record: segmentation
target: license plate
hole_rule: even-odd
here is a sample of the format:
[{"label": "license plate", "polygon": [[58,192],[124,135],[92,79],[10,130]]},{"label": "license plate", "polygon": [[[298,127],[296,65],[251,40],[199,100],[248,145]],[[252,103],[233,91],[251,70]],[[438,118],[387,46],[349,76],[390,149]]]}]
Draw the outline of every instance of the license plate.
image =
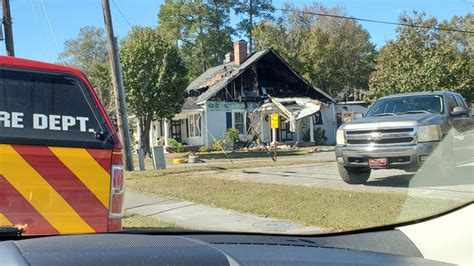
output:
[{"label": "license plate", "polygon": [[369,166],[374,167],[386,167],[387,165],[387,159],[369,159]]}]

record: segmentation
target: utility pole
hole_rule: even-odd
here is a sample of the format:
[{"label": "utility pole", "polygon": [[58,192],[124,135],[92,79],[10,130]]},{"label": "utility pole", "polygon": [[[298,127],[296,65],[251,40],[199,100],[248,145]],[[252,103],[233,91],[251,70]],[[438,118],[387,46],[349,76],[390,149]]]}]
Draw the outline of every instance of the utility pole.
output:
[{"label": "utility pole", "polygon": [[12,23],[11,18],[10,5],[9,0],[2,0],[3,20],[2,20],[4,25],[5,33],[5,40],[7,55],[10,56],[14,56],[14,47],[13,38]]},{"label": "utility pole", "polygon": [[249,21],[250,25],[249,38],[249,52],[252,53],[253,51],[253,39],[252,35],[253,25],[253,0],[250,0],[249,7]]},{"label": "utility pole", "polygon": [[107,46],[110,65],[111,66],[112,82],[114,90],[115,102],[117,109],[116,116],[119,136],[124,150],[124,157],[125,169],[128,171],[134,171],[129,133],[128,116],[125,102],[123,80],[121,72],[119,57],[118,48],[114,34],[110,9],[109,0],[102,0],[103,13],[104,17],[104,21],[106,28]]}]

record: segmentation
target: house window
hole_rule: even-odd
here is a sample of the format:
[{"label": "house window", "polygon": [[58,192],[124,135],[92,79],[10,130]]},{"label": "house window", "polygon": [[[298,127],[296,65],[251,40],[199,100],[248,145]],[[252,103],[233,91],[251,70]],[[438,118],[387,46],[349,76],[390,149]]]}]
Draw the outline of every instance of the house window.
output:
[{"label": "house window", "polygon": [[189,115],[187,121],[188,119],[188,129],[189,137],[200,137],[201,135],[201,115],[199,114],[192,114],[194,115]]},{"label": "house window", "polygon": [[244,129],[245,131],[244,124],[244,114],[241,112],[235,112],[234,115],[234,128],[238,129],[240,134],[244,134]]},{"label": "house window", "polygon": [[321,112],[318,112],[314,114],[313,117],[313,125],[319,125],[323,124],[323,121]]}]

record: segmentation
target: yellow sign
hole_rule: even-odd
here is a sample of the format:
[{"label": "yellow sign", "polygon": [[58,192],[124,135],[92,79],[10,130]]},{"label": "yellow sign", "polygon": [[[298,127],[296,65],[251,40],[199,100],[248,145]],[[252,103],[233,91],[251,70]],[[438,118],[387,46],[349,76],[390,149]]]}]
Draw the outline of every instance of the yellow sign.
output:
[{"label": "yellow sign", "polygon": [[273,113],[272,115],[271,113],[271,117],[270,122],[272,130],[274,128],[279,128],[279,114],[277,113]]}]

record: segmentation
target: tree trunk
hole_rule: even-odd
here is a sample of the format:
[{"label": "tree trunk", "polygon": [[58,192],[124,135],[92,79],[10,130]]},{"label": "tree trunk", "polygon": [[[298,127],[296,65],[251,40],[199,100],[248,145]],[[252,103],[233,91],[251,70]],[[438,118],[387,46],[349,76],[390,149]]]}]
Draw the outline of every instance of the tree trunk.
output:
[{"label": "tree trunk", "polygon": [[150,133],[151,121],[152,119],[147,117],[143,117],[139,119],[140,129],[140,147],[143,151],[144,152],[144,156],[151,156],[151,151],[149,133]]}]

